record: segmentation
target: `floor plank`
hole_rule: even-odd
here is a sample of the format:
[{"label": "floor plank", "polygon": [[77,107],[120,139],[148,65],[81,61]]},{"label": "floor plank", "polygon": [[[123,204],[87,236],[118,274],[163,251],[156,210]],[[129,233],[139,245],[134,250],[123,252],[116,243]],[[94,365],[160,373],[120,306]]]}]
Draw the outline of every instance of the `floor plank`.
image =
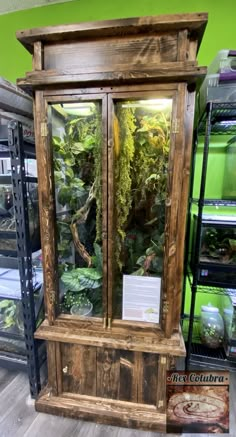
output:
[{"label": "floor plank", "polygon": [[3,391],[6,386],[8,386],[11,381],[16,377],[18,373],[15,371],[9,371],[8,369],[4,368],[0,368],[0,393]]},{"label": "floor plank", "polygon": [[[83,421],[64,418],[35,412],[34,406],[34,402],[29,396],[29,389],[27,377],[26,373],[21,373],[11,372],[6,369],[0,369],[0,437],[164,437],[165,434],[156,433],[102,425],[90,422]],[[236,437],[236,373],[231,373],[230,384],[230,432],[229,437]],[[183,434],[183,437],[211,437],[211,434]],[[168,434],[168,437],[180,437],[180,434]]]},{"label": "floor plank", "polygon": [[28,429],[23,435],[25,437],[39,436],[48,437],[66,437],[71,436],[73,432],[77,426],[77,421],[73,419],[69,419],[65,418],[41,413],[37,413],[37,416]]}]

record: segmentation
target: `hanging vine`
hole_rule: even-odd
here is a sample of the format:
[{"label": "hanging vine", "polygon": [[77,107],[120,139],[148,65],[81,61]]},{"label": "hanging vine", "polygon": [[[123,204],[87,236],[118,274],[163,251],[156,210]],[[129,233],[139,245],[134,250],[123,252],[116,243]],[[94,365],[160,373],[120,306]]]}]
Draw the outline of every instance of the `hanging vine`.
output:
[{"label": "hanging vine", "polygon": [[102,182],[102,146],[101,148],[102,142],[101,143],[102,135],[102,130],[101,128],[102,124],[101,115],[98,113],[96,121],[96,128],[95,139],[96,137],[94,152],[94,194],[96,201],[96,240],[97,242],[101,241],[102,237],[102,189],[103,191]]}]

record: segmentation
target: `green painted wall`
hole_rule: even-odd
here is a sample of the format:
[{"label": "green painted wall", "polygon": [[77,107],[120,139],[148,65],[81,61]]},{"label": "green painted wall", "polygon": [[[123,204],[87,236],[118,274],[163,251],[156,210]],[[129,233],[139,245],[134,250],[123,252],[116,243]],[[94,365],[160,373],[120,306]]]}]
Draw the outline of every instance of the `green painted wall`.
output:
[{"label": "green painted wall", "polygon": [[137,16],[192,12],[209,12],[209,21],[202,45],[199,55],[199,63],[202,65],[208,65],[219,50],[225,48],[236,48],[235,18],[236,6],[235,0],[227,0],[223,1],[217,0],[171,0],[167,1],[155,0],[118,0],[114,1],[104,0],[77,0],[72,2],[27,10],[0,16],[0,30],[1,34],[0,43],[0,75],[14,82],[17,77],[23,77],[25,72],[31,70],[31,59],[29,54],[25,50],[17,41],[15,37],[15,31],[21,29],[51,25],[84,21],[118,18]]}]

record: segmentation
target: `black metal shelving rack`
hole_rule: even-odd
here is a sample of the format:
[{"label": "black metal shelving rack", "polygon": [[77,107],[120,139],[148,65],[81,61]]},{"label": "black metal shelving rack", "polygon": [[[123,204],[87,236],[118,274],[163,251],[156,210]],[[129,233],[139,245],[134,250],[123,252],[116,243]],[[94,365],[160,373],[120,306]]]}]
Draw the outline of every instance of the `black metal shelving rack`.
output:
[{"label": "black metal shelving rack", "polygon": [[[208,102],[206,109],[199,121],[194,133],[193,154],[191,168],[190,190],[189,201],[186,236],[187,245],[185,257],[185,277],[183,286],[182,319],[184,320],[185,297],[187,281],[189,281],[191,289],[191,300],[188,333],[188,337],[186,347],[187,351],[186,360],[186,370],[191,365],[205,366],[209,367],[230,368],[236,371],[236,363],[231,361],[226,358],[223,348],[216,351],[210,351],[207,347],[192,342],[193,334],[193,329],[195,320],[194,316],[195,312],[196,294],[200,292],[202,293],[225,294],[224,288],[225,284],[221,283],[204,285],[200,285],[198,277],[200,261],[200,252],[202,219],[204,206],[213,206],[236,207],[236,201],[230,199],[226,200],[218,199],[205,199],[205,191],[210,140],[211,135],[236,135],[236,102],[228,102],[222,103]],[[195,169],[197,146],[198,148],[198,137],[204,134],[204,142],[199,198],[193,198],[193,192]],[[197,205],[198,209],[196,228],[196,234],[195,243],[193,251],[193,260],[191,267],[189,262],[190,246],[191,213],[193,204]],[[233,289],[236,288],[236,283],[229,286]],[[230,123],[221,123],[225,121],[230,121]]]},{"label": "black metal shelving rack", "polygon": [[11,181],[13,193],[13,201],[16,226],[17,248],[17,258],[12,258],[9,256],[0,256],[0,267],[19,268],[21,291],[21,297],[24,327],[24,336],[1,331],[1,337],[7,336],[16,340],[23,340],[26,350],[26,358],[18,354],[0,354],[0,365],[7,365],[7,367],[22,369],[27,368],[29,380],[31,396],[35,398],[39,392],[41,387],[40,378],[40,367],[45,358],[45,351],[44,344],[34,339],[34,334],[36,327],[33,277],[32,258],[32,254],[29,229],[29,222],[27,202],[27,184],[30,182],[37,182],[37,178],[26,176],[25,165],[25,158],[35,158],[35,145],[23,139],[22,123],[11,121],[7,127],[1,126],[0,133],[1,157],[10,157],[11,165]]}]

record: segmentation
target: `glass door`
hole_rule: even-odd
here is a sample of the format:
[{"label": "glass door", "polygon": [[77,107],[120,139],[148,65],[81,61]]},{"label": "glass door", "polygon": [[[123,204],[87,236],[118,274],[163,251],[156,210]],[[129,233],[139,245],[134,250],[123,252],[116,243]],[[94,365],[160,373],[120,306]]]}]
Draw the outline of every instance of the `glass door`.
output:
[{"label": "glass door", "polygon": [[150,326],[154,323],[157,328],[161,320],[161,297],[165,280],[164,265],[165,232],[166,220],[166,203],[169,187],[169,173],[171,142],[171,127],[175,103],[173,90],[172,93],[141,93],[118,95],[113,94],[110,98],[109,111],[112,115],[108,135],[111,139],[112,146],[109,150],[108,173],[109,190],[108,221],[109,236],[108,261],[109,314],[111,318],[130,322],[130,325]]},{"label": "glass door", "polygon": [[57,304],[57,314],[67,314],[81,318],[87,317],[100,318],[106,317],[107,299],[105,267],[107,262],[106,249],[106,226],[107,221],[106,198],[107,183],[106,178],[107,170],[106,166],[107,158],[106,126],[102,120],[106,116],[105,99],[82,96],[71,101],[65,99],[52,103],[48,106],[51,129],[51,140],[53,152],[53,171],[55,203],[57,269],[59,285]]}]

